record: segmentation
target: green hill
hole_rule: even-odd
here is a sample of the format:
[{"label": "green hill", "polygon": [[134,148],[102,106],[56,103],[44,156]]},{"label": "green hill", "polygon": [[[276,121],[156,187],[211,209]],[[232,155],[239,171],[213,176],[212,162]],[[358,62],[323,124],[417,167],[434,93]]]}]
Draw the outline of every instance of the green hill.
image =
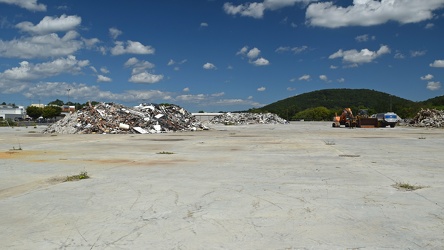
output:
[{"label": "green hill", "polygon": [[368,109],[370,114],[384,112],[393,111],[403,118],[414,117],[417,112],[422,108],[443,105],[444,107],[444,97],[438,97],[421,102],[416,102],[378,91],[366,89],[325,89],[302,94],[284,99],[251,111],[258,112],[270,112],[275,113],[284,118],[289,120],[303,118],[297,115],[302,113],[301,112],[320,107],[328,108],[329,114],[325,117],[329,117],[336,113],[341,113],[344,107],[350,107],[355,112],[359,109]]},{"label": "green hill", "polygon": [[444,110],[444,96],[440,96],[438,97],[432,98],[422,102],[420,103],[424,105],[423,106],[431,107]]}]

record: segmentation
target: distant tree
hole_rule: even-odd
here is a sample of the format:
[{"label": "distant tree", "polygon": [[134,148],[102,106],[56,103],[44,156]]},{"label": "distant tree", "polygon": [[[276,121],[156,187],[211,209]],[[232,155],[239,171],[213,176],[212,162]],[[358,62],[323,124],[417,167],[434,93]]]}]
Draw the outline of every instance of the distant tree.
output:
[{"label": "distant tree", "polygon": [[48,105],[52,105],[63,106],[64,104],[64,102],[58,99],[55,99],[57,100],[48,103]]},{"label": "distant tree", "polygon": [[201,110],[199,111],[197,112],[199,113],[206,113],[202,110]]},{"label": "distant tree", "polygon": [[53,118],[61,114],[62,109],[60,107],[56,106],[45,106],[42,111],[42,116],[45,118]]},{"label": "distant tree", "polygon": [[320,106],[322,107],[310,108],[302,111],[293,116],[293,119],[298,120],[302,120],[300,119],[315,121],[330,120],[332,116],[331,114],[332,112],[328,109],[324,107]]},{"label": "distant tree", "polygon": [[34,120],[41,116],[42,116],[43,110],[43,108],[32,106],[28,106],[26,109],[26,111],[27,115],[33,118]]},{"label": "distant tree", "polygon": [[3,101],[1,105],[6,105],[5,101],[4,103]]},{"label": "distant tree", "polygon": [[264,110],[256,108],[252,108],[248,110],[248,113],[269,113],[265,110]]}]

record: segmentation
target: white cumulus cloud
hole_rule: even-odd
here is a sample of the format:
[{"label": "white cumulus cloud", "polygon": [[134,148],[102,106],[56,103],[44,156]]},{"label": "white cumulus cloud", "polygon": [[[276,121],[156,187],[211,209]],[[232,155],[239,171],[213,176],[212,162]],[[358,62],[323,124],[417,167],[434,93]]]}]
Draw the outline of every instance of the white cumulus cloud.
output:
[{"label": "white cumulus cloud", "polygon": [[434,62],[430,64],[430,67],[437,67],[441,68],[444,67],[444,60],[435,60]]},{"label": "white cumulus cloud", "polygon": [[142,60],[142,61],[134,57],[132,57],[125,62],[124,66],[127,67],[131,67],[132,69],[132,74],[137,74],[143,72],[148,69],[152,69],[156,66],[152,63],[147,61]]},{"label": "white cumulus cloud", "polygon": [[156,50],[152,47],[148,45],[146,46],[140,43],[140,42],[128,40],[125,45],[125,43],[121,41],[117,41],[116,40],[115,45],[116,46],[111,49],[111,53],[112,55],[133,54],[154,54]]},{"label": "white cumulus cloud", "polygon": [[151,70],[156,66],[152,63],[147,61],[141,60],[136,59],[138,58],[132,57],[127,60],[124,64],[124,66],[128,68],[132,68],[131,75],[129,81],[135,83],[148,83],[146,84],[156,83],[162,80],[163,80],[164,76],[162,75],[158,75],[148,72],[148,70]]},{"label": "white cumulus cloud", "polygon": [[257,48],[256,47],[254,48],[249,51],[248,50],[247,56],[248,58],[253,59],[258,57],[261,51]]},{"label": "white cumulus cloud", "polygon": [[428,74],[419,78],[422,80],[429,80],[433,79],[434,76],[430,74]]},{"label": "white cumulus cloud", "polygon": [[282,46],[276,49],[275,51],[281,53],[289,51],[293,52],[294,54],[298,54],[308,49],[308,46],[307,46],[303,45],[305,46],[295,47],[284,47]]},{"label": "white cumulus cloud", "polygon": [[409,0],[353,0],[352,5],[346,7],[334,5],[333,1],[313,3],[309,5],[306,11],[306,18],[309,25],[334,28],[349,26],[369,26],[382,24],[391,21],[402,23],[400,24],[415,23],[431,19],[434,11],[444,6],[444,1],[440,0],[429,0],[425,1]]},{"label": "white cumulus cloud", "polygon": [[30,11],[46,11],[47,9],[46,5],[37,3],[37,0],[0,0],[0,3],[4,3],[14,5],[16,5],[22,8],[26,9]]},{"label": "white cumulus cloud", "polygon": [[8,41],[0,40],[0,57],[13,57],[26,59],[35,58],[43,58],[64,56],[71,55],[83,47],[84,43],[76,38],[80,35],[75,31],[69,31],[62,37],[60,37],[55,33],[30,37],[25,37]]},{"label": "white cumulus cloud", "polygon": [[112,38],[115,39],[123,33],[123,32],[116,28],[113,27],[109,29],[109,33]]},{"label": "white cumulus cloud", "polygon": [[223,8],[226,14],[233,15],[237,15],[256,18],[259,19],[264,16],[264,10],[268,10],[272,11],[286,7],[291,7],[297,3],[301,3],[306,4],[317,0],[265,0],[262,2],[249,2],[239,5],[235,5],[229,2],[224,4]]},{"label": "white cumulus cloud", "polygon": [[328,77],[325,75],[320,75],[319,78],[323,81],[328,81]]},{"label": "white cumulus cloud", "polygon": [[248,46],[245,46],[241,48],[236,54],[237,55],[245,55],[248,51]]},{"label": "white cumulus cloud", "polygon": [[355,50],[356,49],[344,51],[341,49],[329,56],[329,59],[342,58],[344,62],[351,63],[358,63],[356,64],[365,63],[369,63],[376,59],[377,58],[385,54],[390,53],[390,51],[389,47],[385,45],[381,45],[380,49],[377,51],[371,51],[368,49],[363,49],[359,51]]},{"label": "white cumulus cloud", "polygon": [[83,68],[89,65],[89,60],[77,60],[75,56],[67,56],[69,57],[56,59],[52,61],[37,64],[33,64],[27,61],[23,61],[19,64],[20,66],[5,70],[3,73],[0,73],[0,80],[21,81],[29,81],[38,80],[58,75],[65,73],[75,74],[80,73]]},{"label": "white cumulus cloud", "polygon": [[225,92],[218,92],[220,93],[215,93],[211,94],[211,96],[216,97],[224,96],[225,94]]},{"label": "white cumulus cloud", "polygon": [[263,87],[259,87],[257,90],[257,91],[262,92],[266,90],[266,88],[262,86]]},{"label": "white cumulus cloud", "polygon": [[204,69],[209,70],[216,69],[216,66],[213,64],[208,62],[204,64],[203,67]]},{"label": "white cumulus cloud", "polygon": [[428,89],[432,91],[435,91],[441,88],[441,83],[436,81],[435,82],[433,81],[429,82],[428,81],[427,88]]},{"label": "white cumulus cloud", "polygon": [[36,26],[30,22],[22,22],[17,24],[16,27],[23,31],[34,34],[47,34],[55,32],[63,32],[73,30],[81,24],[81,17],[73,15],[74,16],[68,16],[64,14],[59,17],[51,17],[47,16],[42,19]]},{"label": "white cumulus cloud", "polygon": [[224,11],[228,14],[231,15],[238,15],[256,18],[262,18],[264,13],[265,8],[263,4],[254,2],[252,3],[247,3],[239,5],[236,6],[231,3],[225,3],[223,6]]},{"label": "white cumulus cloud", "polygon": [[162,75],[158,75],[152,74],[146,71],[140,73],[134,74],[130,77],[129,82],[138,83],[145,83],[149,84],[156,83],[162,80],[165,77]]},{"label": "white cumulus cloud", "polygon": [[97,82],[111,82],[112,80],[112,79],[106,76],[100,75],[98,75],[97,78]]},{"label": "white cumulus cloud", "polygon": [[266,66],[270,64],[270,62],[266,59],[262,57],[255,60],[256,61],[251,61],[250,63],[256,66]]},{"label": "white cumulus cloud", "polygon": [[105,74],[109,73],[109,71],[106,67],[102,67],[101,66],[100,71]]},{"label": "white cumulus cloud", "polygon": [[300,81],[309,81],[311,78],[311,76],[307,74],[304,75],[300,77],[299,78]]},{"label": "white cumulus cloud", "polygon": [[270,62],[266,59],[262,57],[259,57],[261,50],[255,47],[249,50],[249,46],[245,46],[239,50],[236,54],[236,55],[240,55],[243,57],[247,57],[250,64],[252,64],[256,66],[265,66],[270,64]]}]

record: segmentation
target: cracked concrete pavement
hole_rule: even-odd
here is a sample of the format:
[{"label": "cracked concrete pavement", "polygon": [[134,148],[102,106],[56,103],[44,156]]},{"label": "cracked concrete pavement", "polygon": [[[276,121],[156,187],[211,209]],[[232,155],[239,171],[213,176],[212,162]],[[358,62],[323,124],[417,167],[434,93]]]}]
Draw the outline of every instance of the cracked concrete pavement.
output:
[{"label": "cracked concrete pavement", "polygon": [[[287,125],[256,125],[234,126],[212,125],[212,130],[204,131],[140,135],[51,135],[37,133],[43,128],[0,128],[0,240],[2,249],[444,249],[444,130],[406,127],[361,129],[331,128],[330,122],[295,122]],[[85,170],[91,178],[79,181],[63,182],[65,176],[78,174]],[[395,185],[402,183],[423,188],[412,191],[398,189]]]}]

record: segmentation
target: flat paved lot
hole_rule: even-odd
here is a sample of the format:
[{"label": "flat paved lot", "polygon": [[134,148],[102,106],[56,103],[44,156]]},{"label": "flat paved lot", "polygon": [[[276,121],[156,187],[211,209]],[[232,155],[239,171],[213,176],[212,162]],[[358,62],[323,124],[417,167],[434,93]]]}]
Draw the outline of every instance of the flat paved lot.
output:
[{"label": "flat paved lot", "polygon": [[[332,128],[329,122],[296,122],[286,125],[212,126],[212,130],[204,131],[141,135],[51,135],[38,133],[42,128],[0,128],[0,248],[5,249],[444,249],[444,129],[411,128],[407,127],[362,129]],[[85,170],[91,178],[79,181],[63,182],[65,176],[78,174]],[[398,189],[395,184],[406,184],[423,188],[412,191]]]}]

